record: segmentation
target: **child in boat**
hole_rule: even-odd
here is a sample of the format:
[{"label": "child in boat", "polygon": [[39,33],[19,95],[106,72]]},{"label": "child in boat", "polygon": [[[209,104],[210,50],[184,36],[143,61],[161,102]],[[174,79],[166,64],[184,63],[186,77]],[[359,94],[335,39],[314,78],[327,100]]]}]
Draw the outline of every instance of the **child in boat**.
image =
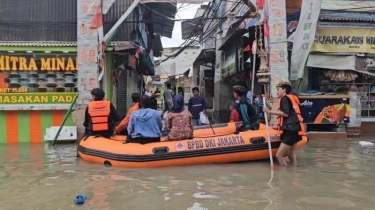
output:
[{"label": "child in boat", "polygon": [[127,141],[144,143],[160,141],[162,126],[162,121],[160,115],[158,111],[150,108],[151,104],[150,97],[144,95],[140,97],[140,109],[134,112],[131,117],[128,127],[127,126],[128,132],[128,137]]},{"label": "child in boat", "polygon": [[232,102],[230,106],[231,113],[230,116],[230,122],[239,122],[240,120],[239,114],[237,110],[236,109],[237,105],[236,102]]},{"label": "child in boat", "polygon": [[242,86],[237,85],[233,87],[233,94],[235,99],[239,101],[236,108],[240,118],[243,124],[243,129],[246,130],[258,130],[259,128],[258,117],[256,113],[255,108],[249,103],[247,98],[245,96],[247,90]]},{"label": "child in boat", "polygon": [[274,115],[279,116],[278,121],[278,125],[281,130],[281,138],[282,142],[277,152],[276,157],[278,161],[281,166],[287,166],[287,163],[284,156],[288,156],[291,165],[296,165],[297,163],[296,153],[297,149],[297,144],[302,138],[299,133],[303,128],[302,121],[298,118],[298,114],[297,107],[299,107],[299,103],[298,99],[294,100],[296,96],[291,96],[292,85],[288,82],[280,82],[277,86],[277,94],[280,99],[279,107],[278,111],[274,111],[267,109],[269,108],[264,107],[264,112]]},{"label": "child in boat", "polygon": [[193,132],[192,117],[191,113],[184,108],[184,99],[182,95],[176,95],[173,102],[173,107],[168,112],[165,123],[165,127],[168,132],[167,140],[177,140],[188,139],[193,137]]}]

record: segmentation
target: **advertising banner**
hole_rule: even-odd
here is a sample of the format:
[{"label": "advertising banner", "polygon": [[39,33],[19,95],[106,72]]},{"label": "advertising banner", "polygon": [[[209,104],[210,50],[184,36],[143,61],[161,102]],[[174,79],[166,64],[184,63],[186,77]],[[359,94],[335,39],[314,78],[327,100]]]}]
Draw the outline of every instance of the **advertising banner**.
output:
[{"label": "advertising banner", "polygon": [[221,69],[222,73],[222,77],[223,79],[228,77],[236,73],[236,50],[235,46],[231,46],[233,47],[228,48],[227,52],[226,50],[223,57],[222,55]]},{"label": "advertising banner", "polygon": [[349,28],[345,29],[339,28],[318,28],[316,32],[315,39],[314,43],[311,49],[311,52],[326,52],[333,53],[331,52],[346,53],[375,53],[375,30],[371,29],[357,28]]},{"label": "advertising banner", "polygon": [[77,68],[76,55],[29,54],[23,55],[8,53],[10,54],[0,54],[0,109],[7,110],[40,110],[63,109],[68,109],[77,91]]},{"label": "advertising banner", "polygon": [[313,43],[317,24],[320,12],[321,0],[304,0],[302,4],[301,14],[298,26],[294,35],[293,46],[291,58],[290,80],[296,80],[302,78],[304,73],[305,65],[307,59],[309,55],[310,50]]},{"label": "advertising banner", "polygon": [[349,102],[347,98],[331,98],[316,97],[312,96],[311,98],[307,97],[299,97],[301,109],[301,113],[305,123],[318,124],[330,124],[349,123],[350,119],[350,109]]}]

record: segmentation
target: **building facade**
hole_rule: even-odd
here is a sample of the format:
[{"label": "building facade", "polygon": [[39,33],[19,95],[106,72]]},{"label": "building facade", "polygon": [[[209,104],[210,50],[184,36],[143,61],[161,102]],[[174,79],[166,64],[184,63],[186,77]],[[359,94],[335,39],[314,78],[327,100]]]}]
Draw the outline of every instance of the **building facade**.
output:
[{"label": "building facade", "polygon": [[[53,126],[60,126],[67,111],[77,93],[89,92],[96,87],[102,87],[106,93],[106,98],[112,101],[119,109],[120,114],[124,115],[130,103],[130,92],[142,92],[143,74],[154,75],[153,56],[161,54],[162,48],[160,36],[171,36],[174,27],[168,17],[174,17],[176,10],[176,5],[166,4],[139,5],[121,26],[111,43],[105,48],[103,69],[98,69],[97,59],[98,51],[98,42],[93,45],[92,40],[87,40],[89,48],[77,48],[77,35],[81,33],[94,36],[98,31],[89,28],[89,23],[78,23],[77,17],[81,13],[90,12],[84,7],[80,7],[75,0],[57,1],[44,1],[32,6],[26,1],[16,1],[4,0],[2,4],[0,15],[0,28],[4,31],[0,35],[0,76],[2,77],[0,98],[1,102],[0,108],[2,117],[0,121],[4,134],[0,138],[0,142],[12,143],[19,142],[42,142]],[[131,0],[117,0],[103,16],[104,22],[103,33],[107,33],[120,17],[128,8],[132,2]],[[68,126],[78,126],[78,131],[82,131],[85,105],[81,103],[81,109],[77,108],[64,125]],[[93,67],[91,72],[83,76],[79,76],[82,62],[88,63]],[[103,71],[101,82],[97,83],[101,71]],[[161,22],[167,23],[160,27]],[[164,10],[166,15],[160,15]]]}]

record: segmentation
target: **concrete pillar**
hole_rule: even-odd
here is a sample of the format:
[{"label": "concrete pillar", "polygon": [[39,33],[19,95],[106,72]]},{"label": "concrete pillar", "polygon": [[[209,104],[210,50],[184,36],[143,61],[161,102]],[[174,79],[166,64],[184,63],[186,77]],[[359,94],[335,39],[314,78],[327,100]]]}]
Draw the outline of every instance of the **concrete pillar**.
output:
[{"label": "concrete pillar", "polygon": [[[286,18],[286,6],[285,1],[279,1],[275,4],[269,4],[268,9],[269,18],[268,22],[269,26],[269,62],[271,76],[270,85],[271,91],[271,95],[273,98],[277,97],[276,85],[281,81],[289,80],[289,71],[287,43]],[[273,12],[277,10],[279,12]]]},{"label": "concrete pillar", "polygon": [[79,96],[77,102],[77,109],[72,113],[72,117],[78,128],[78,138],[80,139],[83,134],[84,128],[82,124],[84,119],[84,111],[88,103],[92,98],[90,93],[93,88],[98,87],[98,75],[97,54],[98,37],[96,29],[90,29],[90,23],[94,15],[94,11],[88,11],[93,1],[77,1],[77,50],[78,82],[78,90]]},{"label": "concrete pillar", "polygon": [[[269,26],[269,64],[270,68],[269,70],[271,75],[270,82],[271,93],[272,103],[270,103],[272,110],[277,110],[279,106],[279,98],[277,97],[277,93],[276,86],[280,81],[284,81],[289,79],[289,71],[287,43],[286,41],[287,37],[286,24],[286,5],[285,1],[279,1],[274,4],[268,4],[268,10],[269,18],[268,22]],[[274,127],[277,125],[277,118],[274,116],[272,116],[270,124]]]},{"label": "concrete pillar", "polygon": [[229,120],[229,116],[228,103],[231,103],[233,100],[234,102],[232,86],[228,81],[223,81],[223,80],[216,83],[215,83],[214,87],[215,91],[215,95],[213,99],[214,111],[214,118],[219,121],[222,122],[228,122]]}]

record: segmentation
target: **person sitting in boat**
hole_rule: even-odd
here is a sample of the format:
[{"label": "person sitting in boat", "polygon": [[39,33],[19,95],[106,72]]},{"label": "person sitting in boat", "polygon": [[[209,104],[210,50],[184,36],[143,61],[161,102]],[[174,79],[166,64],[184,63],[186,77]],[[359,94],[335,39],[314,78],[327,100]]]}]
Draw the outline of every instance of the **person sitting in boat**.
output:
[{"label": "person sitting in boat", "polygon": [[[241,81],[239,81],[233,85],[238,85],[243,87],[247,90],[245,90],[246,92],[245,97],[249,100],[247,101],[251,101],[251,98],[253,98],[253,94],[252,92],[248,87],[248,86],[245,81],[239,80]],[[237,103],[240,101],[236,101]]]},{"label": "person sitting in boat", "polygon": [[168,112],[165,123],[165,127],[168,132],[167,140],[179,140],[188,139],[193,137],[193,132],[192,117],[191,113],[184,108],[184,99],[182,95],[179,94],[174,97],[173,106]]},{"label": "person sitting in boat", "polygon": [[127,135],[127,129],[130,119],[132,115],[135,111],[139,110],[139,106],[140,94],[138,93],[133,93],[131,96],[133,104],[134,105],[130,108],[129,109],[127,114],[124,119],[120,122],[120,124],[116,126],[115,130],[115,134],[118,134]]},{"label": "person sitting in boat", "polygon": [[246,90],[243,86],[241,86],[237,85],[233,87],[233,94],[235,99],[239,101],[238,102],[236,109],[239,114],[241,122],[242,121],[244,130],[255,130],[259,129],[258,117],[256,113],[255,109],[248,101],[248,100],[245,95],[247,91]]},{"label": "person sitting in boat", "polygon": [[88,105],[85,112],[85,120],[83,124],[86,129],[86,135],[99,135],[108,138],[113,135],[115,125],[120,119],[115,108],[111,102],[104,99],[105,94],[103,90],[99,88],[94,88],[91,92],[92,97],[92,101]]},{"label": "person sitting in boat", "polygon": [[296,153],[297,149],[297,144],[302,138],[302,136],[306,135],[302,116],[299,108],[300,104],[299,100],[296,96],[291,94],[292,89],[292,85],[287,81],[285,82],[280,82],[277,86],[277,94],[280,99],[278,111],[272,111],[264,107],[264,112],[274,115],[278,116],[278,128],[281,134],[280,138],[282,142],[277,152],[276,157],[278,161],[281,166],[287,166],[287,162],[285,160],[285,156],[288,156],[291,165],[296,165],[297,163]]},{"label": "person sitting in boat", "polygon": [[144,143],[160,141],[162,126],[162,121],[160,115],[158,111],[150,108],[151,106],[151,101],[149,97],[144,95],[140,97],[140,109],[134,112],[130,118],[129,124],[127,128],[128,132],[128,137],[127,141]]},{"label": "person sitting in boat", "polygon": [[237,103],[236,102],[232,102],[229,108],[230,108],[231,112],[230,117],[230,122],[239,122],[240,120],[239,114],[236,108],[237,107]]}]

